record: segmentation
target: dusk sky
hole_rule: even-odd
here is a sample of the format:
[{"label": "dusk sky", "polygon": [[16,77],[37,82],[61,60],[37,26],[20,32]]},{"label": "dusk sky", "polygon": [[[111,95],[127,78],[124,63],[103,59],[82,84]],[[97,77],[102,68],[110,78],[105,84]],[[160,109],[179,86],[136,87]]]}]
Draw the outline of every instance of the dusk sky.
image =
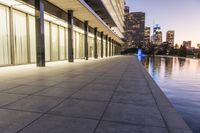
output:
[{"label": "dusk sky", "polygon": [[167,40],[166,39],[166,31],[169,30],[175,30],[175,43],[181,44],[183,40],[184,41],[188,41],[191,40],[192,42],[192,46],[196,46],[197,43],[200,43],[200,0],[126,0],[126,5],[130,7],[130,11],[132,12],[136,12],[141,11],[146,13],[146,26],[153,26],[153,24],[160,24],[162,32],[163,32],[163,41]]}]

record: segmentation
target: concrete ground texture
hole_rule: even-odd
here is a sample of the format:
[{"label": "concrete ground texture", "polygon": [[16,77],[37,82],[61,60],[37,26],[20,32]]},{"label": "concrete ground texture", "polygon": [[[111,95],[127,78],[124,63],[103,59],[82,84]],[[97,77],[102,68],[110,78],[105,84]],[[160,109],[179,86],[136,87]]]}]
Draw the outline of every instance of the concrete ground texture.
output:
[{"label": "concrete ground texture", "polygon": [[182,118],[176,111],[160,89],[137,59],[133,56],[117,56],[97,60],[93,59],[86,61],[77,60],[73,63],[69,63],[66,61],[47,63],[47,66],[43,68],[39,68],[34,65],[28,65],[5,67],[0,67],[0,133],[13,133],[17,132],[28,133],[191,133],[191,131]]}]

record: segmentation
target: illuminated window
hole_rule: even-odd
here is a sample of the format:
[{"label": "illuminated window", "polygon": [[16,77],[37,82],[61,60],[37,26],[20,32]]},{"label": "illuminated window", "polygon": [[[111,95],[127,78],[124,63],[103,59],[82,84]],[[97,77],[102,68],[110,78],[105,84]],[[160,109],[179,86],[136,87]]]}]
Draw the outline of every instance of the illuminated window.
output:
[{"label": "illuminated window", "polygon": [[45,57],[46,61],[50,61],[51,57],[50,58],[51,53],[50,46],[50,26],[49,22],[45,22]]},{"label": "illuminated window", "polygon": [[14,46],[13,45],[14,53],[14,58],[15,64],[24,64],[28,63],[28,51],[27,36],[28,38],[27,33],[27,31],[26,26],[27,28],[26,14],[18,11],[15,11],[14,9],[13,14],[13,28],[14,40],[13,38]]},{"label": "illuminated window", "polygon": [[60,58],[59,56],[60,60],[64,60],[65,58],[65,48],[66,50],[65,45],[65,31],[64,27],[59,27],[59,50]]},{"label": "illuminated window", "polygon": [[9,20],[9,9],[6,7],[0,5],[0,21],[1,19],[0,24],[0,65],[6,65],[11,64],[11,57],[10,40],[10,34],[9,30],[10,32],[9,23],[10,23]]},{"label": "illuminated window", "polygon": [[59,52],[58,45],[58,39],[59,41],[58,36],[58,26],[54,24],[51,24],[51,55],[52,59],[51,57],[52,61],[57,61],[58,59],[58,50]]}]

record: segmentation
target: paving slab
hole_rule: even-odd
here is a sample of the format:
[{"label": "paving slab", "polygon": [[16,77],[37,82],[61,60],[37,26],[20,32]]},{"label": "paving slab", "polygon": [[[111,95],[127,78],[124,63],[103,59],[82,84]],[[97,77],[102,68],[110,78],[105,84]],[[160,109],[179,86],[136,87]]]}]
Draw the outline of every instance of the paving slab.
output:
[{"label": "paving slab", "polygon": [[124,103],[137,105],[146,106],[155,106],[155,102],[153,96],[149,94],[133,93],[134,92],[129,93],[131,92],[116,91],[113,96],[111,102]]},{"label": "paving slab", "polygon": [[104,111],[107,103],[105,102],[88,101],[84,100],[70,99],[65,101],[50,112],[50,114],[60,115],[64,116],[75,117],[79,117],[95,119],[100,119],[100,118]]},{"label": "paving slab", "polygon": [[18,83],[8,83],[6,80],[5,82],[1,81],[0,84],[0,92],[6,90],[10,90],[8,89],[14,88],[22,85]]},{"label": "paving slab", "polygon": [[107,101],[107,103],[110,99],[113,93],[113,91],[107,91],[91,90],[82,90],[78,92],[71,97],[74,98],[81,99],[90,100],[103,101]]},{"label": "paving slab", "polygon": [[28,124],[33,121],[40,116],[40,114],[28,112],[16,111],[14,110],[0,109],[0,132],[3,133],[14,133],[16,132],[27,125]]},{"label": "paving slab", "polygon": [[150,126],[166,127],[165,126],[164,122],[158,110],[154,107],[150,107],[138,106],[130,104],[112,103],[111,103],[105,113],[103,120],[107,120],[119,122],[126,123],[143,125]]},{"label": "paving slab", "polygon": [[22,85],[8,90],[6,90],[2,92],[17,94],[29,94],[27,95],[33,94],[40,91],[45,89],[47,87],[40,86],[36,86],[26,85]]},{"label": "paving slab", "polygon": [[0,106],[3,106],[14,102],[27,96],[25,95],[14,94],[0,93]]},{"label": "paving slab", "polygon": [[99,126],[96,132],[97,133],[168,133],[168,132],[165,128],[159,127],[144,126],[134,125],[128,124],[118,123],[106,121],[102,121]]},{"label": "paving slab", "polygon": [[49,115],[45,115],[38,120],[33,123],[29,126],[20,131],[22,133],[84,133],[92,133],[96,126],[98,121],[94,120],[86,119],[74,118],[70,118],[58,116]]},{"label": "paving slab", "polygon": [[57,86],[53,86],[53,87],[48,88],[36,93],[34,93],[34,95],[43,96],[49,96],[56,97],[65,98],[70,96],[75,92],[80,89],[78,88],[70,88]]},{"label": "paving slab", "polygon": [[31,96],[24,98],[17,101],[13,103],[9,104],[5,106],[4,107],[4,108],[11,109],[26,111],[35,112],[45,112],[47,111],[62,101],[62,99],[60,98],[50,97],[34,96]]}]

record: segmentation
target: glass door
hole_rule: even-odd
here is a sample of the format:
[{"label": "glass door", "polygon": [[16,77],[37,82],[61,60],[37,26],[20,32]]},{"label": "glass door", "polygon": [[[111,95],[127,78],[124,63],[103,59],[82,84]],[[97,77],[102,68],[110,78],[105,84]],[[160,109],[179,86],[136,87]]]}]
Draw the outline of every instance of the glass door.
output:
[{"label": "glass door", "polygon": [[88,37],[88,53],[89,55],[87,56],[91,57],[89,58],[94,57],[94,38],[90,37]]},{"label": "glass door", "polygon": [[45,38],[45,59],[46,61],[50,61],[51,57],[50,58],[51,53],[50,44],[50,26],[49,22],[45,21],[45,25],[44,23],[45,27],[44,25],[45,31],[45,36],[44,34]]},{"label": "glass door", "polygon": [[10,35],[9,22],[10,24],[9,19],[9,10],[8,8],[1,5],[0,6],[0,66],[2,65],[6,65],[11,64],[11,56],[10,39]]},{"label": "glass door", "polygon": [[64,27],[61,27],[60,25],[59,30],[59,56],[60,54],[59,58],[60,60],[64,60],[66,58],[65,54],[66,56],[65,52],[65,48],[66,50],[65,45],[65,31]]},{"label": "glass door", "polygon": [[35,63],[36,61],[36,35],[35,31],[36,33],[35,24],[35,17],[31,16],[29,16],[29,28],[30,42],[29,41],[30,47],[29,45],[30,49],[30,59],[31,63]]},{"label": "glass door", "polygon": [[53,61],[57,61],[58,59],[58,50],[59,52],[58,45],[58,26],[54,24],[51,24],[51,60]]},{"label": "glass door", "polygon": [[97,39],[97,53],[99,59],[101,56],[101,40],[99,39]]},{"label": "glass door", "polygon": [[104,39],[103,48],[103,54],[105,58],[106,56],[106,41]]},{"label": "glass door", "polygon": [[14,58],[15,64],[24,64],[28,63],[28,53],[27,36],[27,27],[26,14],[18,11],[16,11],[14,9],[13,14],[13,31],[14,39],[13,43]]}]

